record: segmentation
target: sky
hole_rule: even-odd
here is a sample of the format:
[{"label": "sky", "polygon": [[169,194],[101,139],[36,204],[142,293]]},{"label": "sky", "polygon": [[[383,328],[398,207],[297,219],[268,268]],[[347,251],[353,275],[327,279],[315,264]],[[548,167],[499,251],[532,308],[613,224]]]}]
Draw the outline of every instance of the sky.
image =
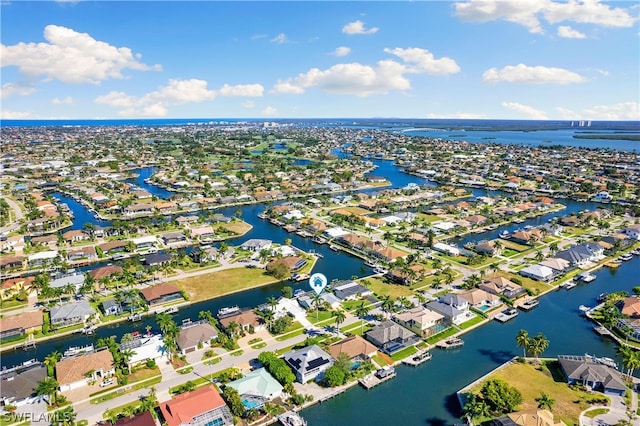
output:
[{"label": "sky", "polygon": [[608,2],[597,0],[538,0],[384,1],[258,1],[178,1],[61,1],[35,2],[8,0],[0,3],[1,118],[10,119],[222,118],[460,118],[570,120],[640,120],[640,3],[636,1]]}]

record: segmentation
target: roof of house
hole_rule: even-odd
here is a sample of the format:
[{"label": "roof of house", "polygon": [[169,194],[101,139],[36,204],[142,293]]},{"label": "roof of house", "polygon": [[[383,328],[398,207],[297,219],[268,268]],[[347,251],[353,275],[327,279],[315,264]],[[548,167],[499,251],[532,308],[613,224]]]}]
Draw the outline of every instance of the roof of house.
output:
[{"label": "roof of house", "polygon": [[620,390],[626,390],[626,386],[620,372],[606,365],[597,362],[593,357],[587,356],[558,355],[558,360],[568,379],[573,380],[593,382],[601,382],[606,388]]},{"label": "roof of house", "polygon": [[84,379],[87,372],[100,370],[109,371],[113,369],[113,357],[110,351],[105,349],[87,354],[61,360],[55,366],[56,379],[60,385],[69,384]]},{"label": "roof of house", "polygon": [[453,306],[439,301],[431,301],[433,302],[428,302],[425,306],[429,309],[439,313],[449,318],[453,318],[464,313],[465,312]]},{"label": "roof of house", "polygon": [[254,327],[256,327],[263,324],[263,319],[251,310],[245,310],[236,314],[223,318],[219,319],[220,323],[223,327],[227,328],[231,322],[234,322],[241,326],[246,326],[251,325]]},{"label": "roof of house", "polygon": [[169,283],[164,283],[154,286],[145,288],[139,291],[146,301],[152,301],[161,298],[161,297],[177,293],[181,293],[181,290],[175,284]]},{"label": "roof of house", "polygon": [[293,369],[304,374],[321,366],[332,362],[332,357],[318,346],[314,344],[297,350],[290,351],[284,354],[283,358]]},{"label": "roof of house", "polygon": [[89,271],[89,275],[91,275],[95,280],[99,280],[103,278],[108,277],[115,274],[120,274],[123,272],[123,268],[118,265],[109,265],[103,266]]},{"label": "roof of house", "polygon": [[636,296],[631,296],[625,298],[622,302],[622,306],[621,310],[622,314],[627,315],[632,318],[636,318],[640,317],[640,297]]},{"label": "roof of house", "polygon": [[182,328],[179,333],[177,339],[177,344],[180,349],[190,348],[195,346],[202,342],[206,342],[218,336],[218,331],[210,324],[205,322]]},{"label": "roof of house", "polygon": [[170,400],[160,404],[160,408],[164,418],[169,426],[177,426],[184,424],[192,423],[194,417],[221,407],[225,406],[225,402],[212,385],[210,385],[191,392],[184,393],[176,396]]},{"label": "roof of house", "polygon": [[91,306],[88,301],[84,300],[76,301],[67,304],[55,306],[50,310],[50,318],[52,322],[55,320],[63,320],[67,318],[73,318],[89,316],[95,313],[94,309]]},{"label": "roof of house", "polygon": [[12,399],[16,401],[29,397],[35,394],[34,389],[37,385],[37,382],[42,381],[47,375],[47,369],[40,362],[23,368],[19,368],[5,373],[0,374],[0,399]]},{"label": "roof of house", "polygon": [[412,323],[416,325],[421,328],[426,325],[431,324],[444,318],[442,314],[425,308],[421,306],[419,306],[395,315],[396,319],[408,323]]},{"label": "roof of house", "polygon": [[494,422],[503,426],[566,426],[566,424],[560,420],[554,420],[554,415],[547,409],[533,409],[529,410],[511,413],[510,413],[503,417],[496,419]]},{"label": "roof of house", "polygon": [[15,315],[10,315],[0,319],[0,332],[3,332],[21,328],[26,329],[43,326],[43,316],[41,311],[37,310]]},{"label": "roof of house", "polygon": [[383,344],[398,338],[407,339],[416,334],[392,321],[388,320],[388,321],[383,322],[366,333],[366,336],[371,338]]},{"label": "roof of house", "polygon": [[237,390],[240,395],[248,395],[257,396],[265,398],[281,393],[283,389],[282,385],[270,375],[265,368],[260,368],[249,373],[245,376],[234,381],[230,382],[226,385]]},{"label": "roof of house", "polygon": [[145,411],[141,413],[131,417],[124,417],[117,420],[113,425],[116,426],[156,426],[155,420],[152,415],[150,411]]},{"label": "roof of house", "polygon": [[337,359],[340,353],[345,353],[351,358],[362,355],[366,355],[367,356],[377,351],[377,347],[370,343],[360,336],[354,335],[346,338],[329,346],[328,350],[330,355],[334,358]]},{"label": "roof of house", "polygon": [[166,253],[158,253],[156,254],[150,254],[145,256],[143,263],[146,265],[152,265],[164,263],[170,261],[172,257],[170,254]]},{"label": "roof of house", "polygon": [[481,289],[476,288],[474,289],[466,290],[459,293],[459,296],[469,301],[473,305],[486,301],[494,301],[499,300],[499,297],[486,291]]}]

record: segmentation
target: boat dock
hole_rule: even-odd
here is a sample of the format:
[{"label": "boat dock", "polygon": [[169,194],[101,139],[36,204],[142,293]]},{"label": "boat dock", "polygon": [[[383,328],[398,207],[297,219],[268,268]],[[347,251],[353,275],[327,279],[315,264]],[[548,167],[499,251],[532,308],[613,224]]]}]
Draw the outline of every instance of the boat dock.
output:
[{"label": "boat dock", "polygon": [[608,329],[603,326],[594,326],[594,331],[601,336],[609,336],[613,337],[613,335]]},{"label": "boat dock", "polygon": [[539,305],[539,300],[531,298],[526,300],[517,307],[523,310],[528,311],[534,308]]},{"label": "boat dock", "polygon": [[370,389],[378,385],[383,382],[392,378],[396,376],[395,368],[387,366],[382,368],[375,372],[358,380],[359,383],[366,389]]},{"label": "boat dock", "polygon": [[461,339],[457,338],[454,337],[437,343],[436,347],[447,350],[450,349],[455,349],[463,346],[465,342]]},{"label": "boat dock", "polygon": [[431,359],[432,358],[432,354],[426,350],[422,350],[410,357],[405,358],[402,362],[403,364],[411,366],[417,366]]},{"label": "boat dock", "polygon": [[511,307],[502,311],[497,315],[493,318],[496,320],[504,323],[514,318],[518,315],[518,310],[512,307]]}]

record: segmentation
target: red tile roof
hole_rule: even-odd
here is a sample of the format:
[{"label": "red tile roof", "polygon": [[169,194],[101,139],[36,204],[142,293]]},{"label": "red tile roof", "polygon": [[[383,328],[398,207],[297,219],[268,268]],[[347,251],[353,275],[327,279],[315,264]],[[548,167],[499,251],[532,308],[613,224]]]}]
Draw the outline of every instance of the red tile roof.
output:
[{"label": "red tile roof", "polygon": [[179,425],[193,422],[193,417],[208,412],[225,405],[224,401],[220,395],[213,386],[207,386],[197,390],[179,395],[168,401],[161,404],[160,408],[164,418],[169,426],[179,426]]}]

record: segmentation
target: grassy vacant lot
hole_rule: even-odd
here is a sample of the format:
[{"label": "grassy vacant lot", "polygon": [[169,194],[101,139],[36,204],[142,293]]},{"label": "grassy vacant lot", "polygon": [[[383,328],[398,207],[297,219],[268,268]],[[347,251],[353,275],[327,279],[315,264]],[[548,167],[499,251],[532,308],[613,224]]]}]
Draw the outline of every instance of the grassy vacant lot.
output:
[{"label": "grassy vacant lot", "polygon": [[359,281],[368,281],[368,284],[364,284],[378,296],[382,296],[387,295],[395,299],[401,296],[407,297],[413,295],[413,293],[409,287],[405,286],[388,283],[387,281],[378,277],[369,277],[365,279]]},{"label": "grassy vacant lot", "polygon": [[344,213],[348,214],[350,213],[356,215],[368,215],[372,214],[372,212],[363,208],[362,208],[355,206],[351,206],[347,207],[341,207],[337,209],[334,210],[336,210],[340,213]]},{"label": "grassy vacant lot", "polygon": [[[556,361],[546,361],[542,366],[540,371],[533,364],[514,363],[492,374],[486,379],[500,379],[517,388],[522,394],[523,402],[517,409],[524,410],[538,408],[535,398],[539,398],[543,391],[555,401],[552,410],[556,419],[563,420],[567,425],[578,424],[579,413],[590,405],[584,401],[592,396],[584,392],[572,390],[564,381]],[[476,391],[483,385],[481,384],[471,391]]]},{"label": "grassy vacant lot", "polygon": [[[503,271],[498,271],[494,274],[511,280],[515,279],[520,281],[522,286],[527,289],[532,290],[535,295],[548,290],[552,287],[548,284],[515,274]],[[493,277],[493,273],[488,275],[491,279]]]},{"label": "grassy vacant lot", "polygon": [[418,219],[424,221],[428,223],[431,223],[442,219],[438,216],[437,215],[422,213],[418,213],[417,216]]},{"label": "grassy vacant lot", "polygon": [[184,279],[176,281],[176,284],[190,295],[191,301],[199,301],[218,297],[222,295],[272,283],[277,281],[272,276],[266,275],[264,269],[254,268],[247,268],[241,267],[239,268],[227,269]]},{"label": "grassy vacant lot", "polygon": [[237,234],[238,235],[243,235],[247,232],[252,229],[252,225],[249,224],[243,221],[233,221],[228,223],[221,223],[219,226]]}]

